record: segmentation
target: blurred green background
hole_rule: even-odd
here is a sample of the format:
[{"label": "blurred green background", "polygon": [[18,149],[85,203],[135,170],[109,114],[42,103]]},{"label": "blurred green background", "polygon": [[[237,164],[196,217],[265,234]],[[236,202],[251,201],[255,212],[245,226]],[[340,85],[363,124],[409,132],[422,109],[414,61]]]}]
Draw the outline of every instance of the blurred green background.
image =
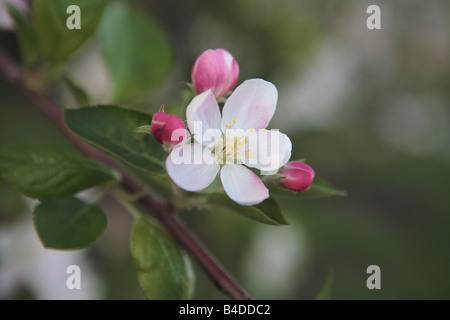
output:
[{"label": "blurred green background", "polygon": [[[276,84],[279,92],[278,108],[271,126],[288,134],[293,142],[293,159],[305,158],[319,176],[348,191],[347,198],[278,200],[291,224],[287,227],[264,226],[237,215],[197,212],[184,213],[183,217],[206,245],[245,288],[257,299],[314,299],[326,281],[331,267],[335,271],[330,299],[450,299],[450,108],[450,2],[443,0],[356,1],[352,0],[258,0],[192,1],[130,1],[163,28],[175,52],[175,63],[164,83],[147,94],[127,100],[123,104],[154,112],[163,104],[169,108],[184,107],[181,81],[190,81],[190,69],[197,56],[207,48],[225,48],[233,54],[240,66],[239,83],[246,79],[261,77]],[[30,199],[25,199],[0,181],[0,298],[73,299],[142,299],[128,247],[131,218],[109,198],[102,205],[108,214],[109,224],[107,231],[93,247],[79,252],[62,252],[43,249],[32,230]],[[0,144],[37,143],[69,144],[20,92],[0,77]],[[69,59],[69,72],[91,95],[94,103],[113,102],[110,93],[111,82],[99,52],[98,42],[95,38]],[[197,274],[196,299],[224,299],[196,264]],[[65,268],[72,263],[82,265],[82,290],[68,291],[65,286]],[[381,7],[381,30],[366,29],[367,7],[375,3]],[[366,286],[368,265],[378,265],[381,269],[381,290],[369,290]],[[11,31],[0,30],[0,43],[12,56],[19,56],[16,38]],[[67,106],[75,104],[61,83],[54,83],[50,92],[53,99]]]}]

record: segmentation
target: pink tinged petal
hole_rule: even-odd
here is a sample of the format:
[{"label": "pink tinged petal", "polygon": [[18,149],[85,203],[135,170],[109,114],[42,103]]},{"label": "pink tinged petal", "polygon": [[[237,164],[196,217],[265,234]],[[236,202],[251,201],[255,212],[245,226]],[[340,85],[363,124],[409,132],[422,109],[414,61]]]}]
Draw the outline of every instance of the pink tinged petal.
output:
[{"label": "pink tinged petal", "polygon": [[289,162],[279,173],[284,179],[280,180],[280,184],[289,189],[293,191],[300,192],[309,189],[312,182],[314,178],[315,174],[314,170],[308,165],[302,162]]},{"label": "pink tinged petal", "polygon": [[220,165],[216,163],[208,148],[205,148],[199,144],[195,143],[176,146],[169,155],[166,160],[166,169],[169,176],[177,186],[188,191],[198,191],[203,189],[210,185],[217,175],[220,169]]},{"label": "pink tinged petal", "polygon": [[243,165],[227,164],[221,170],[220,176],[224,190],[231,199],[241,205],[255,205],[270,197],[268,190],[259,177]]},{"label": "pink tinged petal", "polygon": [[231,76],[231,80],[229,90],[231,90],[235,85],[238,79],[239,75],[239,66],[236,60],[234,59],[233,58],[231,69],[231,73],[230,71]]},{"label": "pink tinged petal", "polygon": [[251,128],[258,129],[266,128],[272,118],[275,111],[278,97],[278,93],[276,87],[271,83],[261,79],[251,79],[244,82],[234,90],[232,94],[225,103],[223,110],[223,116],[221,126],[223,131],[232,126],[233,130],[237,128],[246,130]]},{"label": "pink tinged petal", "polygon": [[216,96],[217,97],[221,97],[226,95],[235,85],[237,81],[239,74],[239,67],[237,62],[231,54],[227,51],[223,49],[217,49],[216,51],[220,52],[222,55],[225,62],[227,69],[227,71],[226,76],[227,74],[226,80],[223,84],[221,89]]},{"label": "pink tinged petal", "polygon": [[248,166],[254,168],[264,171],[275,171],[286,164],[290,160],[292,149],[292,144],[288,136],[276,130],[267,130],[263,129],[254,131],[250,130],[247,131],[247,138],[248,142],[246,146],[246,150],[245,157],[241,159],[243,163]]},{"label": "pink tinged petal", "polygon": [[234,59],[229,52],[223,49],[219,49],[213,50],[209,49],[204,52],[198,57],[193,66],[191,74],[195,92],[199,94],[209,89],[211,89],[217,98],[224,96],[234,85],[237,79],[238,73],[237,62],[233,63]]},{"label": "pink tinged petal", "polygon": [[221,134],[220,128],[221,118],[220,110],[217,102],[211,90],[208,91],[196,96],[187,107],[186,114],[188,127],[195,140],[203,145],[207,146],[214,140],[219,138]]}]

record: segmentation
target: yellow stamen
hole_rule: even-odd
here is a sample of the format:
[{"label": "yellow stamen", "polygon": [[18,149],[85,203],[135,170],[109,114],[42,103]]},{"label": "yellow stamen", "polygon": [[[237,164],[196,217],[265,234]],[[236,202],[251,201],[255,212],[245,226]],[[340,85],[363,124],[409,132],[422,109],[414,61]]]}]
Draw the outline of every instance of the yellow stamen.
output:
[{"label": "yellow stamen", "polygon": [[236,123],[238,121],[236,120],[232,120],[233,123]]},{"label": "yellow stamen", "polygon": [[226,124],[226,127],[230,129],[232,128],[232,125],[230,124]]}]

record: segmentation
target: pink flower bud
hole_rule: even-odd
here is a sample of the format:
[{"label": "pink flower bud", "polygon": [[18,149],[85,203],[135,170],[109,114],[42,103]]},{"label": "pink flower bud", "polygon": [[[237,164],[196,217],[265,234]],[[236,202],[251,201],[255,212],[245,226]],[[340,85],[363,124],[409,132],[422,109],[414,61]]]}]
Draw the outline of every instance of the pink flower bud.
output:
[{"label": "pink flower bud", "polygon": [[164,112],[160,111],[155,114],[152,119],[151,128],[152,135],[154,136],[159,143],[166,145],[174,146],[186,139],[187,135],[184,122],[179,118],[177,116],[168,114]]},{"label": "pink flower bud", "polygon": [[218,98],[225,96],[235,85],[239,75],[239,67],[237,62],[229,52],[223,49],[210,50],[210,49],[205,51],[198,57],[193,66],[191,76],[195,92],[198,94],[211,89],[217,99]]},{"label": "pink flower bud", "polygon": [[279,175],[285,177],[280,180],[280,184],[289,189],[296,192],[300,192],[309,189],[312,182],[314,178],[315,174],[314,170],[309,166],[302,162],[289,162],[279,171]]}]

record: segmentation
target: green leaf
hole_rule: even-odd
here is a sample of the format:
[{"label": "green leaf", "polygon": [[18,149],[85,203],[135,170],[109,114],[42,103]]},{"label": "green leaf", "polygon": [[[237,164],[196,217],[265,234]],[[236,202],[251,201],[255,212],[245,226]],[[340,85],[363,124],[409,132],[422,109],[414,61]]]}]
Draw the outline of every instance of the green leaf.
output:
[{"label": "green leaf", "polygon": [[66,73],[63,77],[64,82],[67,86],[76,101],[80,106],[84,106],[89,104],[90,99],[89,96],[85,90],[68,75]]},{"label": "green leaf", "polygon": [[195,283],[193,269],[189,257],[179,246],[166,230],[149,218],[140,217],[134,225],[131,236],[131,253],[138,272],[138,282],[148,299],[158,300],[191,299],[193,292]]},{"label": "green leaf", "polygon": [[168,72],[173,58],[172,48],[169,44],[163,31],[147,16],[122,2],[111,2],[106,9],[99,29],[99,33],[102,51],[114,81],[115,99],[126,99],[145,92],[161,84]]},{"label": "green leaf", "polygon": [[16,32],[21,53],[22,58],[25,65],[29,66],[33,64],[38,60],[39,56],[37,47],[36,35],[30,21],[28,20],[26,16],[15,7],[7,2],[6,6],[9,13],[14,22]]},{"label": "green leaf", "polygon": [[347,191],[334,188],[331,184],[324,180],[316,176],[309,190],[303,191],[299,193],[290,190],[281,186],[270,186],[269,189],[271,195],[282,198],[285,197],[290,197],[313,198],[321,198],[333,196],[340,196],[344,197],[347,196]]},{"label": "green leaf", "polygon": [[[53,65],[58,65],[62,63],[86,42],[95,32],[103,10],[107,0],[35,0],[33,3],[33,20],[38,42],[39,50],[41,56]],[[67,13],[67,8],[71,5],[77,5],[80,9],[81,25],[81,29],[68,29],[66,24],[69,17],[71,17],[72,13]]]},{"label": "green leaf", "polygon": [[151,131],[151,125],[143,125],[145,126],[141,126],[137,128],[136,127],[134,131],[138,133],[152,134]]},{"label": "green leaf", "polygon": [[325,180],[318,177],[315,177],[313,182],[311,185],[310,189],[301,193],[301,196],[306,197],[312,197],[319,198],[317,197],[339,196],[347,196],[347,191],[337,189]]},{"label": "green leaf", "polygon": [[102,234],[106,227],[107,223],[107,218],[101,209],[97,206],[85,203],[75,198],[69,198],[62,200],[42,203],[36,206],[33,217],[36,231],[43,245],[47,248],[67,250],[68,249],[79,249],[87,247],[91,244]]},{"label": "green leaf", "polygon": [[324,285],[319,293],[316,297],[315,300],[329,300],[331,296],[331,292],[334,280],[334,268],[330,266],[327,278]]},{"label": "green leaf", "polygon": [[0,146],[0,177],[7,183],[18,191],[29,197],[46,201],[64,198],[75,194],[85,189],[95,186],[118,180],[120,175],[108,167],[89,159],[76,152],[59,147],[44,145],[21,145],[19,146]]},{"label": "green leaf", "polygon": [[24,197],[19,193],[6,184],[0,181],[0,225],[5,225],[5,222],[17,221],[24,218],[23,217],[29,214],[29,209],[26,202]]},{"label": "green leaf", "polygon": [[255,206],[246,206],[240,205],[232,200],[224,193],[214,193],[209,196],[207,204],[205,206],[207,210],[214,211],[221,209],[228,212],[232,212],[240,214],[250,219],[266,224],[279,226],[280,225],[288,225],[288,224],[277,203],[274,199],[270,198]]},{"label": "green leaf", "polygon": [[97,106],[78,109],[65,110],[65,121],[70,130],[87,142],[99,149],[106,152],[132,166],[150,174],[164,172],[164,162],[167,155],[161,146],[153,136],[135,133],[134,129],[140,126],[151,123],[152,116],[138,111],[122,108],[115,106]]}]

